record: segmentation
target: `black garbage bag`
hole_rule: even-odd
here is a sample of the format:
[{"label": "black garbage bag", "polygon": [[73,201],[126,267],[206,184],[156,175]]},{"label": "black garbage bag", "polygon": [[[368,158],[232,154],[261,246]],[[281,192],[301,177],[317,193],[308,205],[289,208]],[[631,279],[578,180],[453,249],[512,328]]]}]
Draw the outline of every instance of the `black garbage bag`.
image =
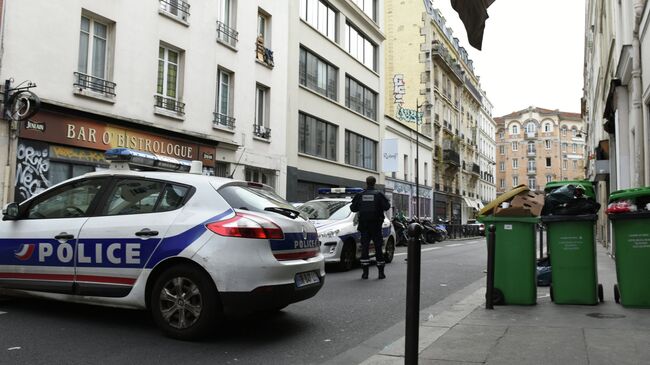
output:
[{"label": "black garbage bag", "polygon": [[577,198],[581,194],[576,194],[576,186],[572,184],[567,184],[556,189],[549,193],[545,197],[545,203],[542,211],[542,215],[572,215],[593,214],[597,213],[601,205],[592,198],[583,195]]}]

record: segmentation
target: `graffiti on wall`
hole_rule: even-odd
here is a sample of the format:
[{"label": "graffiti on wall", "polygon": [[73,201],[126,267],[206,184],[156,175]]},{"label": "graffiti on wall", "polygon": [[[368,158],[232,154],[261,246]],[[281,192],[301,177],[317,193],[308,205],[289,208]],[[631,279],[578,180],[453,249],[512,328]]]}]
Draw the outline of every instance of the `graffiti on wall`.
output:
[{"label": "graffiti on wall", "polygon": [[49,155],[49,148],[47,144],[31,141],[24,140],[19,142],[17,153],[17,164],[15,186],[15,197],[16,201],[23,201],[44,190],[51,185],[48,179],[50,166]]},{"label": "graffiti on wall", "polygon": [[394,104],[398,104],[398,110],[403,105],[404,101],[404,96],[406,92],[404,78],[404,74],[395,74],[393,78],[393,82],[394,88],[393,92],[394,98]]}]

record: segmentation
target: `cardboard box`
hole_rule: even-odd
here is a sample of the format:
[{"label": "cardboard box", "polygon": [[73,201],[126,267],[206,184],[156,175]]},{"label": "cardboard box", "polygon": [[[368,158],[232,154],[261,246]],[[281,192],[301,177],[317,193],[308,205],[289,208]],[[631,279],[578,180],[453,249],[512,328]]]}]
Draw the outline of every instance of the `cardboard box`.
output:
[{"label": "cardboard box", "polygon": [[544,195],[533,191],[529,191],[524,193],[519,194],[512,199],[511,203],[511,207],[528,209],[533,216],[540,216],[544,205]]},{"label": "cardboard box", "polygon": [[522,207],[511,207],[513,206],[507,208],[495,207],[494,212],[494,216],[513,217],[531,217],[535,216],[530,209]]}]

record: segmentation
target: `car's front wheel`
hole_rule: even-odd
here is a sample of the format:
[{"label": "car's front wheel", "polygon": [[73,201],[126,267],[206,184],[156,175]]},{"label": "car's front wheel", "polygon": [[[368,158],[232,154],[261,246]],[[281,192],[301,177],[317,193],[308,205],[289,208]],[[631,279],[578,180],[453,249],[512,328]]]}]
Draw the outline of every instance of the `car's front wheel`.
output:
[{"label": "car's front wheel", "polygon": [[384,260],[386,263],[390,263],[393,261],[395,250],[395,242],[393,238],[394,237],[389,237],[386,243],[384,251]]},{"label": "car's front wheel", "polygon": [[340,271],[348,271],[352,269],[354,265],[356,259],[355,244],[353,241],[347,241],[344,245],[341,252],[339,267]]},{"label": "car's front wheel", "polygon": [[150,307],[154,321],[165,334],[171,337],[183,340],[193,340],[205,335],[209,330],[213,329],[215,324],[221,313],[217,291],[211,278],[204,272],[198,268],[187,264],[183,264],[169,268],[158,277],[152,289],[150,297]]}]

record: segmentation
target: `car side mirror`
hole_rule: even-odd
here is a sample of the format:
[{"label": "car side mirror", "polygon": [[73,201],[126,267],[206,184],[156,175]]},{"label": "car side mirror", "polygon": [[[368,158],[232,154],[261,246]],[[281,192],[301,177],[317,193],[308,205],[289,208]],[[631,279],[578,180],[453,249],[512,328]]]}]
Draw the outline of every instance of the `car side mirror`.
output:
[{"label": "car side mirror", "polygon": [[17,203],[13,202],[6,205],[5,206],[2,211],[3,216],[3,220],[17,220],[19,216],[19,206]]}]

